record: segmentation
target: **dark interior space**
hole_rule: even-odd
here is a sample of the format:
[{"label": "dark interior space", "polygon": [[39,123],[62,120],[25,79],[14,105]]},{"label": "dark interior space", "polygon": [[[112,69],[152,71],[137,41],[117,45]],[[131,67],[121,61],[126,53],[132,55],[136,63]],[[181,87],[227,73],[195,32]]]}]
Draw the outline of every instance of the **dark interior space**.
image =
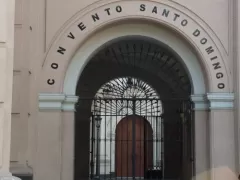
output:
[{"label": "dark interior space", "polygon": [[[159,43],[154,40],[136,36],[137,37],[126,37],[107,44],[103,47],[91,58],[80,76],[76,93],[79,97],[79,101],[76,106],[75,121],[75,180],[94,178],[96,172],[92,168],[96,166],[96,162],[91,162],[91,142],[96,139],[96,135],[91,135],[91,127],[95,123],[94,119],[97,113],[92,104],[99,98],[106,104],[107,98],[112,106],[118,104],[120,99],[132,104],[137,99],[141,105],[141,101],[147,101],[152,102],[157,99],[162,104],[163,112],[160,116],[164,129],[161,134],[162,139],[156,139],[156,141],[164,141],[161,151],[157,152],[162,155],[160,164],[165,164],[161,168],[161,175],[153,175],[154,171],[146,169],[142,172],[138,172],[137,176],[143,176],[147,179],[191,179],[193,174],[192,169],[194,162],[190,161],[193,154],[192,143],[193,119],[191,113],[191,107],[188,103],[188,99],[191,92],[191,83],[187,73],[182,62],[174,52],[165,45]],[[136,87],[140,93],[132,97],[124,95],[123,91],[125,84],[129,85],[128,79],[137,79],[144,82],[154,89],[156,98],[146,90],[145,86]],[[126,82],[117,81],[111,88],[114,88],[114,96],[103,96],[99,94],[99,90],[104,86],[113,80],[119,78],[127,78]],[[119,176],[116,169],[110,177],[115,178]],[[103,179],[109,179],[109,175],[103,174]],[[128,115],[134,115],[134,112],[128,112]],[[127,176],[123,173],[123,177]]]}]

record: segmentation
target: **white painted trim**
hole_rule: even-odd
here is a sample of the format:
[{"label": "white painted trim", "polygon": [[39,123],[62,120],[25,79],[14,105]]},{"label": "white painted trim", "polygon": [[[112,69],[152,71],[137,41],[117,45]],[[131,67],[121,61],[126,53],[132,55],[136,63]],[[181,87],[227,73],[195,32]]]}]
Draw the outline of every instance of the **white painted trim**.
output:
[{"label": "white painted trim", "polygon": [[72,95],[67,95],[65,98],[65,99],[62,105],[62,110],[65,111],[75,111],[75,105],[78,101],[78,96]]},{"label": "white painted trim", "polygon": [[74,95],[56,94],[45,93],[41,93],[40,95],[39,93],[39,109],[40,111],[44,111],[48,110],[49,111],[54,110],[71,111],[75,111],[75,104],[77,103],[78,99],[78,97]]},{"label": "white painted trim", "polygon": [[230,110],[234,108],[234,93],[207,93],[207,99],[209,100],[210,104],[210,109],[213,110]]},{"label": "white painted trim", "polygon": [[191,99],[194,104],[194,110],[208,110],[209,108],[209,104],[207,100],[207,98],[205,94],[193,94],[195,95],[191,95]]},{"label": "white painted trim", "polygon": [[[191,99],[194,104],[194,110],[206,110],[211,109],[209,110],[228,109],[233,109],[234,105],[234,94],[232,93],[207,93],[207,95],[201,94],[197,94],[191,95]],[[51,110],[74,111],[75,111],[75,104],[76,104],[78,100],[78,96],[72,95],[58,94],[42,93],[40,94],[39,95],[39,109],[40,111]]]},{"label": "white painted trim", "polygon": [[61,110],[62,108],[62,104],[65,99],[65,95],[63,94],[39,94],[39,110]]}]

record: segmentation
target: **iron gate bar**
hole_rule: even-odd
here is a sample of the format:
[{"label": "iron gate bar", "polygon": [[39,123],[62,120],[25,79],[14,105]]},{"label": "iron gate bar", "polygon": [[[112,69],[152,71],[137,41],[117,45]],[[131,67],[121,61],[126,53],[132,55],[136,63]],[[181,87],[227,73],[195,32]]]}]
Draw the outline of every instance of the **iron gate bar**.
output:
[{"label": "iron gate bar", "polygon": [[[126,162],[129,162],[129,156],[124,155],[124,145],[126,143],[125,152],[129,152],[132,148],[132,160],[131,158],[132,165],[126,163],[124,166],[123,162],[120,165],[121,172],[119,178],[123,179],[127,178],[135,179],[142,178],[136,174],[136,170],[140,168],[142,163],[145,171],[150,167],[151,168],[157,170],[161,170],[161,177],[154,177],[153,170],[148,177],[150,179],[161,179],[165,177],[165,141],[171,141],[174,139],[165,139],[164,134],[164,126],[165,126],[162,111],[156,111],[161,108],[160,103],[164,106],[164,102],[162,99],[134,98],[136,99],[122,98],[82,98],[78,100],[80,106],[85,101],[92,102],[93,106],[91,120],[91,127],[90,142],[91,146],[90,155],[90,179],[97,178],[110,179],[117,178],[113,172],[117,172],[116,166],[117,160],[117,146],[115,146],[115,162],[112,157],[114,152],[113,143],[120,143],[121,152],[118,153],[123,161],[126,157]],[[130,140],[128,135],[124,135],[124,132],[129,130],[129,123],[126,124],[126,129],[122,129],[121,139],[117,139],[116,133],[112,132],[114,126],[116,125],[121,121],[119,120],[125,117],[127,121],[132,120],[132,138]],[[139,120],[134,116],[131,119],[129,115],[136,115],[148,120],[148,121],[155,132],[154,138],[150,139],[146,130],[146,125],[140,126],[138,130],[136,130],[137,124],[135,123]],[[186,98],[184,101],[177,99],[169,99],[165,102],[172,102],[174,105],[176,101],[188,104],[186,107],[182,106],[182,109],[188,118],[191,114],[190,122],[192,119],[192,115],[191,111],[192,105]],[[98,115],[102,117],[102,122],[101,129],[95,133],[96,123],[95,117]],[[126,101],[126,111],[119,112],[113,109],[119,109],[118,103],[122,102]],[[153,146],[153,160],[152,164],[148,159],[149,157],[148,148],[151,143]],[[141,154],[144,154],[139,159],[138,163],[136,165],[137,160],[136,151],[137,153],[136,143],[141,148],[137,151]],[[194,157],[193,143],[192,139],[195,138],[191,136],[191,157]],[[140,132],[140,139],[136,139],[136,133]],[[110,128],[110,137],[108,137],[108,128]],[[191,134],[193,134],[194,129],[190,128]],[[137,114],[136,113],[136,108],[140,108]],[[113,122],[113,117],[115,117],[115,125]],[[101,156],[100,150],[105,156]],[[132,143],[131,148],[128,142]],[[115,171],[112,170],[115,165]],[[131,176],[129,170],[132,170]],[[93,161],[95,157],[97,161]],[[96,170],[94,174],[94,166]],[[192,171],[194,171],[194,167],[192,167]],[[142,136],[146,138],[141,139]],[[97,151],[100,153],[96,155]],[[106,157],[108,153],[110,156]],[[115,133],[114,137],[112,133]],[[190,126],[192,127],[192,122]],[[150,162],[151,167],[149,165]]]},{"label": "iron gate bar", "polygon": [[[134,116],[133,117],[132,126],[132,150],[133,151],[132,156],[133,154],[132,161],[132,172],[133,180],[135,180],[135,167],[136,165],[135,161],[136,157],[136,151],[135,153],[136,147],[136,133],[135,135],[136,131],[136,120]],[[135,115],[136,106],[135,105],[136,101],[135,99],[131,100],[133,101],[133,108],[132,106],[133,110],[131,111],[133,111],[133,115],[134,115]]]},{"label": "iron gate bar", "polygon": [[[128,180],[129,168],[128,170],[129,164],[127,163],[127,178]],[[129,104],[127,102],[127,115],[128,113]],[[127,123],[127,131],[129,127],[129,123]],[[129,146],[128,142],[127,144],[127,151],[129,147]],[[128,162],[129,155],[128,157],[127,155],[127,162]],[[128,141],[128,137],[130,136],[127,136],[127,141]],[[128,117],[127,116],[127,118],[128,118]]]},{"label": "iron gate bar", "polygon": [[[105,140],[104,138],[105,142],[105,167],[104,169],[105,171],[104,170],[105,178],[106,179],[106,153],[107,155],[106,150],[107,147],[106,142],[106,136],[107,138],[106,130],[106,126],[107,128],[106,124],[107,126],[106,119],[106,115],[104,119],[105,121]],[[105,111],[105,115],[106,113],[106,102],[105,105],[105,109],[104,107]]]},{"label": "iron gate bar", "polygon": [[[134,98],[135,99],[133,100],[143,101],[145,100],[150,101],[157,100],[161,102],[172,102],[176,101],[183,102],[189,102],[190,104],[191,100],[192,99],[183,97],[181,98],[165,98],[167,99],[161,98]],[[133,98],[108,98],[98,97],[94,98],[88,97],[90,98],[79,98],[79,99],[77,104],[82,101],[90,100],[91,101],[99,101],[97,100],[106,101],[116,101],[127,100],[132,101],[133,99]]]},{"label": "iron gate bar", "polygon": [[[112,157],[112,135],[110,135],[110,157]],[[111,168],[112,166],[112,158],[110,158],[110,166]],[[110,178],[111,179],[112,178],[111,169],[110,167]],[[110,112],[111,114],[109,115],[112,115],[112,107],[111,105]],[[112,121],[110,121],[110,127],[112,127]]]},{"label": "iron gate bar", "polygon": [[192,177],[195,177],[196,175],[196,171],[195,156],[196,158],[195,153],[195,132],[194,134],[195,130],[195,116],[194,118],[195,114],[193,113],[192,113],[194,105],[193,102],[190,102],[190,109],[188,109],[190,114],[191,126],[191,145],[192,161]]},{"label": "iron gate bar", "polygon": [[94,143],[94,137],[95,137],[93,129],[94,129],[94,122],[96,121],[93,120],[94,116],[92,114],[91,119],[92,127],[91,125],[92,129],[92,131],[91,134],[92,132],[91,139],[91,147],[90,151],[91,155],[90,165],[91,169],[90,168],[91,172],[90,170],[91,176],[91,180],[93,178],[94,172],[94,159],[93,161],[94,157],[93,151]]}]

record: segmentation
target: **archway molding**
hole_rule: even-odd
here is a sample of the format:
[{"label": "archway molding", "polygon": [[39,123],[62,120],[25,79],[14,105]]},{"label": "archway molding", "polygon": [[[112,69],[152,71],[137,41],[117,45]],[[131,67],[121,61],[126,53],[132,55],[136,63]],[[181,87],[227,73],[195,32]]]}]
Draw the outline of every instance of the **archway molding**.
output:
[{"label": "archway molding", "polygon": [[85,66],[88,62],[99,50],[107,45],[122,39],[127,38],[132,35],[133,36],[139,36],[139,38],[145,38],[152,42],[156,41],[160,43],[168,49],[172,49],[174,53],[178,55],[180,61],[182,60],[185,67],[189,74],[192,84],[193,90],[195,94],[203,94],[208,90],[206,90],[208,82],[204,76],[203,70],[197,58],[193,52],[189,51],[190,47],[179,38],[172,33],[167,30],[163,28],[159,28],[151,24],[133,23],[124,23],[122,24],[114,25],[114,27],[104,29],[95,34],[84,43],[81,47],[79,51],[77,51],[70,64],[67,70],[63,86],[63,92],[66,94],[75,94],[76,89],[79,77]]},{"label": "archway molding", "polygon": [[[133,35],[154,39],[166,45],[177,53],[185,65],[191,79],[193,88],[192,99],[197,106],[195,114],[196,127],[195,138],[200,142],[195,144],[196,152],[196,174],[204,172],[217,167],[223,164],[235,171],[235,163],[236,155],[234,147],[234,138],[232,130],[234,126],[234,120],[232,111],[234,98],[233,94],[231,68],[227,62],[228,58],[227,54],[216,35],[211,30],[202,20],[193,13],[177,4],[170,1],[159,2],[151,1],[117,1],[113,0],[109,2],[104,0],[90,6],[80,13],[73,17],[68,24],[63,27],[49,49],[43,64],[39,87],[39,92],[44,93],[39,95],[39,107],[41,111],[38,115],[37,127],[38,137],[37,141],[36,176],[40,179],[73,179],[74,139],[74,107],[79,98],[75,94],[78,79],[85,66],[94,54],[105,44],[126,36]],[[222,146],[220,142],[220,137],[224,137],[225,146]],[[141,3],[147,7],[144,11],[140,11]],[[158,14],[152,12],[156,6],[158,10]],[[210,174],[212,179],[216,179],[214,172]],[[111,16],[106,11],[109,7],[111,11]],[[222,127],[219,129],[214,127]],[[54,165],[55,169],[51,168]]]},{"label": "archway molding", "polygon": [[[162,3],[150,1],[114,1],[114,2],[103,4],[94,9],[88,7],[89,11],[73,18],[71,22],[65,26],[50,48],[43,65],[42,74],[41,92],[52,93],[58,93],[73,94],[73,90],[66,90],[68,85],[68,72],[74,62],[74,60],[78,54],[84,58],[78,59],[81,63],[82,69],[89,59],[90,58],[85,56],[82,54],[87,52],[82,50],[84,45],[101,32],[105,30],[110,26],[112,27],[121,24],[122,21],[127,20],[132,24],[137,21],[142,20],[149,20],[144,22],[144,24],[152,22],[158,26],[158,30],[164,30],[167,32],[173,31],[172,42],[177,42],[180,40],[187,46],[192,49],[190,53],[196,54],[195,59],[197,58],[198,68],[202,67],[201,74],[205,74],[205,82],[201,84],[208,88],[208,92],[232,92],[231,71],[229,65],[224,61],[227,60],[227,55],[218,39],[206,24],[199,19],[196,15],[178,5],[179,9],[173,8],[171,2]],[[161,40],[148,33],[148,35],[144,34],[150,31],[134,32],[135,35],[141,35],[154,38],[154,39]],[[127,28],[123,32],[119,32],[114,38],[122,36],[128,32]],[[71,74],[78,79],[80,73],[75,72]],[[102,37],[98,40],[103,44],[107,39]],[[108,41],[113,39],[112,36],[110,40],[110,34],[108,34]],[[187,66],[188,71],[192,69]],[[173,38],[177,38],[177,40],[173,41]],[[95,51],[98,48],[96,44]],[[192,79],[193,82],[197,80]],[[195,85],[194,90],[197,89]],[[193,74],[190,75],[194,78]],[[74,84],[76,85],[77,81]]]}]

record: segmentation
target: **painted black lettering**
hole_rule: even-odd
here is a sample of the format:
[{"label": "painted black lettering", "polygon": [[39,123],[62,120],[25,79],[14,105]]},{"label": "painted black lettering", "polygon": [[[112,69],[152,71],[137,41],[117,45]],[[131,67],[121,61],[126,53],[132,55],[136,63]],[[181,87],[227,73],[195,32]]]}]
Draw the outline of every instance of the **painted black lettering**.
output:
[{"label": "painted black lettering", "polygon": [[221,67],[219,62],[213,64],[215,70],[222,68]]},{"label": "painted black lettering", "polygon": [[63,55],[64,55],[64,54],[66,50],[66,49],[60,46],[59,45],[59,49],[56,51],[59,53]]},{"label": "painted black lettering", "polygon": [[214,60],[218,58],[219,57],[215,56],[209,59]]},{"label": "painted black lettering", "polygon": [[52,69],[58,69],[58,64],[56,63],[52,63],[51,66]]},{"label": "painted black lettering", "polygon": [[197,37],[200,35],[200,32],[197,28],[193,33],[194,36]]},{"label": "painted black lettering", "polygon": [[141,4],[140,7],[140,11],[145,11],[146,9],[146,5],[145,4]]},{"label": "painted black lettering", "polygon": [[87,28],[86,27],[82,22],[77,26],[80,28],[81,32],[82,31]]},{"label": "painted black lettering", "polygon": [[157,13],[157,7],[155,5],[152,11],[152,13],[158,14]]},{"label": "painted black lettering", "polygon": [[109,16],[110,14],[110,8],[106,8],[105,11],[106,11]]},{"label": "painted black lettering", "polygon": [[118,13],[122,12],[122,7],[120,6],[116,6],[116,10]]},{"label": "painted black lettering", "polygon": [[55,84],[55,80],[53,79],[48,79],[47,82],[50,86],[51,85]]},{"label": "painted black lettering", "polygon": [[92,18],[95,23],[97,20],[101,20],[100,19],[97,13],[96,12],[93,16],[92,14]]},{"label": "painted black lettering", "polygon": [[177,19],[178,17],[179,19],[180,15],[175,13],[174,14],[174,19],[172,20],[176,21]]},{"label": "painted black lettering", "polygon": [[202,38],[200,41],[200,43],[204,45],[205,44],[206,44],[208,40],[206,38]]},{"label": "painted black lettering", "polygon": [[162,15],[163,16],[168,17],[170,11],[165,9],[164,8]]},{"label": "painted black lettering", "polygon": [[75,36],[71,33],[73,32],[70,32],[67,37],[72,38],[70,39],[75,39]]},{"label": "painted black lettering", "polygon": [[223,83],[219,83],[218,86],[219,89],[224,89],[225,88],[225,84]]},{"label": "painted black lettering", "polygon": [[206,52],[209,54],[213,53],[214,51],[214,50],[211,45],[210,47],[206,48]]},{"label": "painted black lettering", "polygon": [[216,78],[219,79],[224,77],[223,73],[220,72],[216,74]]},{"label": "painted black lettering", "polygon": [[181,25],[184,26],[186,26],[188,23],[189,22],[185,19],[181,21]]}]

